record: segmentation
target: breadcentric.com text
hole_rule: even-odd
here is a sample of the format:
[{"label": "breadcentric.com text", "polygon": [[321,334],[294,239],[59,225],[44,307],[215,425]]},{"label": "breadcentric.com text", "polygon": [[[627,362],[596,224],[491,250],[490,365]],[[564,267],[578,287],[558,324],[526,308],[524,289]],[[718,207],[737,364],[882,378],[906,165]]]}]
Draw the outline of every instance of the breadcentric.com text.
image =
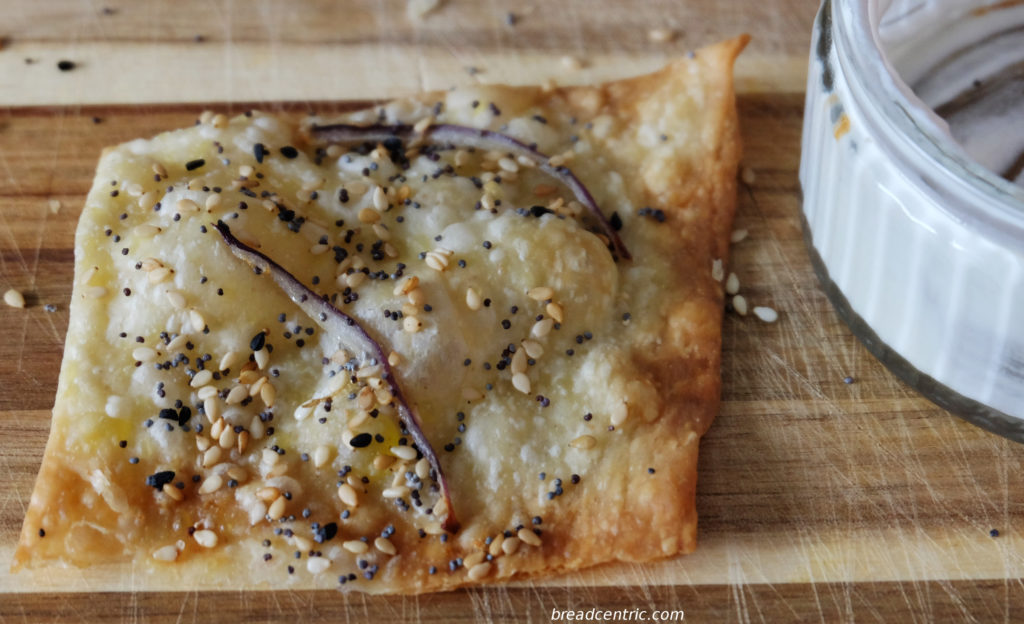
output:
[{"label": "breadcentric.com text", "polygon": [[585,622],[680,622],[685,620],[684,610],[651,610],[635,608],[631,609],[605,609],[601,608],[579,609],[564,609],[552,608],[551,622],[566,622],[570,621]]}]

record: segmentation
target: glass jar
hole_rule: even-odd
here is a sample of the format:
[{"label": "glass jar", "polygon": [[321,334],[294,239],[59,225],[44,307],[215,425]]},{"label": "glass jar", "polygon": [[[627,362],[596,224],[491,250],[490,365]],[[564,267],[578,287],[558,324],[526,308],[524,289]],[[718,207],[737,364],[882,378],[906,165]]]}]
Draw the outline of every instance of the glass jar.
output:
[{"label": "glass jar", "polygon": [[[824,0],[815,22],[810,58],[800,168],[805,238],[816,273],[839,314],[871,352],[902,379],[941,406],[993,432],[1024,442],[1024,188],[1012,182],[1014,157],[1024,155],[1024,120],[1014,123],[1024,111],[1024,90],[1005,107],[996,100],[1024,84],[1024,2],[947,0]],[[1010,154],[1005,179],[982,164],[999,170]]]}]

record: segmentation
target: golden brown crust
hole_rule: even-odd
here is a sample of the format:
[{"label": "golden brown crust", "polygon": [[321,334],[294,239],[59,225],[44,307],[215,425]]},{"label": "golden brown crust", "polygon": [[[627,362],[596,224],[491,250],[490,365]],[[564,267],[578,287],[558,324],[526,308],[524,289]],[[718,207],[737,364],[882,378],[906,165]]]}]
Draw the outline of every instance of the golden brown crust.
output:
[{"label": "golden brown crust", "polygon": [[[636,258],[607,281],[608,297],[601,319],[632,312],[622,336],[596,345],[586,355],[564,361],[592,384],[578,392],[568,378],[566,393],[604,419],[617,408],[606,397],[622,397],[628,419],[613,432],[603,433],[606,421],[591,430],[600,441],[585,461],[561,439],[552,439],[564,455],[552,460],[562,469],[586,467],[578,484],[562,473],[534,481],[547,461],[542,453],[519,465],[499,466],[517,486],[492,481],[486,461],[466,451],[441,455],[464,529],[448,541],[423,537],[388,505],[360,510],[360,527],[394,525],[399,529],[390,537],[398,556],[372,558],[379,567],[372,582],[352,583],[365,591],[414,593],[572,570],[608,561],[645,561],[692,551],[696,543],[695,491],[698,443],[718,411],[722,286],[711,275],[712,262],[726,259],[735,200],[735,174],[741,152],[732,85],[732,63],[748,40],[742,37],[703,50],[656,73],[597,87],[542,89],[492,87],[484,90],[495,102],[508,103],[507,117],[527,110],[591,121],[593,158],[577,158],[572,167],[598,197],[664,212],[664,223],[627,214],[623,237]],[[103,419],[105,391],[75,388],[75,380],[96,354],[70,348],[86,320],[109,334],[121,314],[85,297],[81,272],[88,270],[79,257],[68,354],[63,367],[51,435],[15,557],[15,568],[59,562],[80,566],[131,559],[155,584],[171,578],[198,586],[334,586],[339,573],[351,573],[341,552],[326,578],[268,572],[258,545],[264,538],[229,499],[192,496],[175,505],[141,481],[119,448],[83,436],[78,419]],[[521,524],[531,527],[533,516],[542,517],[542,545],[495,557],[487,574],[474,579],[463,568],[450,573],[447,562],[491,550],[490,542]],[[173,544],[188,526],[212,527],[221,534],[221,547],[205,551],[188,542],[175,563],[154,563],[151,554],[162,545]],[[509,426],[544,450],[546,435],[577,435],[546,426],[541,418],[579,418],[580,414],[562,414],[555,398],[555,411],[508,417]],[[303,481],[316,506],[341,511],[330,471],[317,483]],[[428,436],[439,440],[443,426],[431,415],[441,411],[432,395],[418,399]],[[78,246],[90,239],[84,232],[110,217],[87,210],[79,231]],[[484,423],[500,422],[474,405],[469,419]],[[118,435],[128,436],[132,430],[121,420],[109,418]],[[237,322],[262,323],[256,312],[243,311]],[[286,305],[286,298],[268,293],[268,306]],[[661,282],[642,289],[636,282],[656,275]],[[608,263],[598,245],[590,262]],[[552,502],[544,494],[557,488],[567,491]],[[462,297],[462,287],[449,286],[454,300]],[[255,290],[265,282],[246,274]],[[218,250],[218,262],[230,262],[229,256]],[[297,145],[300,129],[288,129]],[[511,463],[516,453],[498,456]],[[568,260],[557,255],[551,267]],[[495,483],[500,491],[480,491]],[[345,540],[359,535],[355,526]]]}]

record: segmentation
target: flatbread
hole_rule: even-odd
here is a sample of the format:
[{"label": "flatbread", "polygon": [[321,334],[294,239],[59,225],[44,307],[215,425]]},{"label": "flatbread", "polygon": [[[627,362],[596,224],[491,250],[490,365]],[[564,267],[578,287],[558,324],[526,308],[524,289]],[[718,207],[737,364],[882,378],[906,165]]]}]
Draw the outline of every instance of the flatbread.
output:
[{"label": "flatbread", "polygon": [[[194,126],[105,151],[78,227],[71,317],[49,439],[16,554],[13,568],[131,563],[137,588],[339,587],[381,593],[415,593],[566,571],[609,561],[647,561],[693,551],[696,541],[695,491],[698,442],[718,411],[723,269],[735,203],[735,176],[740,153],[731,66],[748,39],[742,37],[705,49],[654,74],[593,87],[552,88],[473,87],[401,100],[336,119],[294,119],[253,112],[231,119],[207,114]],[[531,145],[583,182],[633,258],[611,250],[609,237],[566,185],[523,158],[455,145],[333,145],[310,134],[312,125],[330,123],[415,125],[417,132],[438,123],[489,129]],[[452,506],[444,505],[437,472],[400,418],[380,361],[346,350],[263,272],[240,260],[213,226],[218,222],[357,321],[380,344],[447,478]],[[454,533],[441,526],[450,513],[462,526]]]}]

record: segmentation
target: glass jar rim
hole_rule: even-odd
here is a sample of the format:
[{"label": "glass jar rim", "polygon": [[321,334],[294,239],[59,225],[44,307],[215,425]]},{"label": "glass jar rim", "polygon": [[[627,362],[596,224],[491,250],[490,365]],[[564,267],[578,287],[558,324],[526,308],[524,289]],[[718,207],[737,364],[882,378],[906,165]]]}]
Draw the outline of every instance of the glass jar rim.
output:
[{"label": "glass jar rim", "polygon": [[1001,239],[1009,238],[1018,246],[1024,246],[1024,189],[975,162],[943,128],[944,124],[927,105],[917,98],[889,62],[881,43],[878,27],[885,9],[889,8],[890,0],[824,0],[831,5],[831,27],[838,60],[847,81],[853,83],[866,97],[858,103],[861,107],[877,113],[889,131],[885,136],[904,152],[923,159],[921,164],[932,168],[933,172],[945,172],[943,190],[954,193],[966,201],[941,204],[958,221],[974,224]]}]

